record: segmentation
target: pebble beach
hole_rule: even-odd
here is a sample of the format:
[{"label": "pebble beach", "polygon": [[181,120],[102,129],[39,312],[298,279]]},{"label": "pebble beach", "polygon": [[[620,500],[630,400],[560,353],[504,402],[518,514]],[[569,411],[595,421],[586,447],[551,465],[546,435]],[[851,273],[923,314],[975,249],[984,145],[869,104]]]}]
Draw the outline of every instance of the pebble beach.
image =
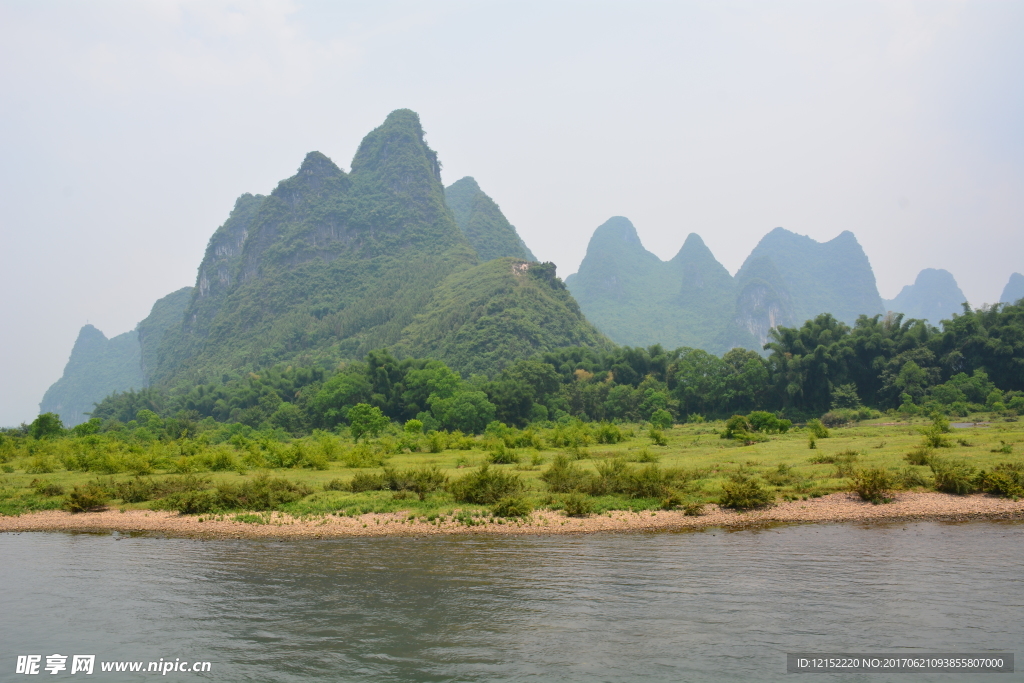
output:
[{"label": "pebble beach", "polygon": [[65,511],[45,511],[0,518],[0,533],[47,531],[146,534],[185,537],[234,538],[332,538],[356,536],[419,536],[445,534],[566,534],[754,527],[782,523],[892,522],[920,520],[959,521],[984,520],[1024,521],[1024,502],[978,494],[961,496],[932,492],[901,492],[888,504],[870,504],[851,493],[836,493],[813,499],[783,502],[767,509],[739,512],[708,504],[700,516],[688,516],[680,511],[614,511],[582,517],[568,517],[559,511],[537,510],[529,518],[497,520],[478,518],[472,526],[448,517],[428,521],[426,517],[411,518],[408,512],[351,516],[333,515],[294,517],[280,513],[204,515],[182,515],[174,512],[139,510],[109,510],[73,514]]}]

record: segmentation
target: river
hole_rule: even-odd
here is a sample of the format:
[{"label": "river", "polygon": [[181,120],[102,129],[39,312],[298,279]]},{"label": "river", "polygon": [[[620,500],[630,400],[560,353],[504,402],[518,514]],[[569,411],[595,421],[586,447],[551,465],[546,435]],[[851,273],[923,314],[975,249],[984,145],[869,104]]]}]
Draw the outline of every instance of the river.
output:
[{"label": "river", "polygon": [[[792,681],[786,670],[786,652],[1024,652],[1024,524],[977,522],[782,526],[757,530],[567,536],[382,538],[291,541],[199,540],[113,534],[0,533],[0,681],[34,680],[15,672],[17,656],[95,654],[96,674],[44,671],[43,680],[144,681],[157,673],[100,673],[100,661],[210,661],[210,673],[169,672],[165,680],[281,681]],[[796,678],[825,681],[1020,681],[1019,674],[810,674]]]}]

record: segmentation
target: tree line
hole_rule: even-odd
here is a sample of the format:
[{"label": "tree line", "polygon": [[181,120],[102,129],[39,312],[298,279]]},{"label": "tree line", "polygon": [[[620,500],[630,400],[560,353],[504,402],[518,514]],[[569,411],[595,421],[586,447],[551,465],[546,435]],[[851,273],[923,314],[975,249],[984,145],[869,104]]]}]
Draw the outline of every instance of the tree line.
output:
[{"label": "tree line", "polygon": [[860,317],[851,328],[826,313],[797,327],[773,329],[764,355],[736,347],[720,357],[695,348],[619,347],[608,350],[563,348],[513,363],[495,376],[461,376],[441,361],[423,358],[397,358],[384,348],[370,352],[362,361],[344,363],[333,369],[284,366],[178,391],[156,388],[114,394],[98,404],[91,417],[98,422],[130,422],[143,410],[184,421],[211,418],[218,422],[277,428],[295,434],[347,425],[352,407],[370,405],[395,422],[418,419],[426,428],[479,433],[494,420],[513,426],[575,418],[587,421],[650,421],[657,411],[665,411],[675,422],[719,418],[761,409],[798,421],[833,411],[851,417],[873,410],[963,415],[980,410],[1024,412],[1024,302],[965,311],[937,327],[900,315]]}]

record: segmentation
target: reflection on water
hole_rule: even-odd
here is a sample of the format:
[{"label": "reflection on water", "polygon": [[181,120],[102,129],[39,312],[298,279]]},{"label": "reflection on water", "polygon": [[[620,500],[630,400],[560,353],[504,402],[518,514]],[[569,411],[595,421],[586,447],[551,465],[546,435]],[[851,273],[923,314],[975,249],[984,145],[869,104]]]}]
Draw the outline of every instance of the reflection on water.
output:
[{"label": "reflection on water", "polygon": [[[53,533],[0,534],[0,644],[0,680],[13,680],[17,654],[96,654],[98,660],[188,659],[213,661],[212,681],[364,680],[369,681],[685,681],[782,680],[787,651],[849,652],[1024,651],[1024,584],[1024,524],[920,524],[884,526],[828,525],[780,527],[758,531],[531,537],[385,538],[305,541],[195,540]],[[875,675],[869,680],[967,680],[963,675]],[[110,674],[105,680],[151,680],[152,675]],[[868,676],[818,676],[817,680],[868,680]],[[988,674],[976,680],[1009,680],[1015,676]],[[199,674],[171,674],[172,679],[197,679]]]}]

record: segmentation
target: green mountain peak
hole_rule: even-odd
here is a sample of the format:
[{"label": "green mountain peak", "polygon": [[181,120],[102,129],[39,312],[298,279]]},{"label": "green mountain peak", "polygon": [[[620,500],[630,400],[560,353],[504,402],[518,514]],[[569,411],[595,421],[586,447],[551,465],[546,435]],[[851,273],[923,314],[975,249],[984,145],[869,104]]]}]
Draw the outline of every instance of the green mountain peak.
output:
[{"label": "green mountain peak", "polygon": [[966,300],[953,275],[946,270],[929,268],[921,271],[912,285],[906,285],[894,299],[885,302],[888,310],[904,314],[908,318],[927,320],[934,325],[938,325],[941,320],[948,320],[954,315],[962,312],[962,305]]},{"label": "green mountain peak", "polygon": [[445,189],[445,200],[453,215],[458,226],[483,261],[506,257],[520,258],[529,261],[537,260],[518,234],[514,226],[510,224],[494,201],[482,191],[474,178],[467,176],[454,183]]},{"label": "green mountain peak", "polygon": [[1014,272],[1010,277],[1000,297],[1000,302],[1007,303],[1015,303],[1021,299],[1024,299],[1024,275]]}]

